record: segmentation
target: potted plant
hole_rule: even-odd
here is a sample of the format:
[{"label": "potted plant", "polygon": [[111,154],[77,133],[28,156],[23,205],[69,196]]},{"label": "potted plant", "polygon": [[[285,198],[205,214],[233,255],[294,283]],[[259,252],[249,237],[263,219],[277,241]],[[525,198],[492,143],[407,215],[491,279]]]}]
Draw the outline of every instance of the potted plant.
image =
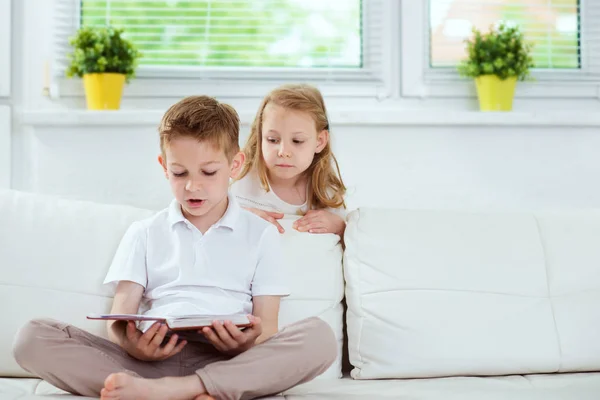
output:
[{"label": "potted plant", "polygon": [[477,29],[473,29],[474,36],[466,41],[468,53],[467,59],[461,62],[458,67],[458,71],[461,76],[474,78],[481,111],[511,111],[517,80],[525,81],[529,76],[530,70],[534,65],[531,55],[532,45],[526,41],[518,26],[512,26],[502,23],[496,28],[490,28],[489,32],[484,34]]},{"label": "potted plant", "polygon": [[69,56],[70,64],[65,72],[68,77],[77,76],[83,78],[87,107],[91,110],[119,110],[124,84],[134,76],[138,59],[141,55],[134,45],[122,36],[123,30],[109,27],[81,27],[69,41],[74,50]]}]

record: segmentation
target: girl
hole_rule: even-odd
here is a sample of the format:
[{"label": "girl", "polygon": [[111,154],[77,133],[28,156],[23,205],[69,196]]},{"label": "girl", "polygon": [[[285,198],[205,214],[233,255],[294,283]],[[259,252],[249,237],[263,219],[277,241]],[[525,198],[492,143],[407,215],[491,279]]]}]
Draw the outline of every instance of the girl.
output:
[{"label": "girl", "polygon": [[245,154],[245,163],[230,190],[245,208],[271,222],[283,233],[283,229],[277,221],[287,214],[303,215],[292,225],[297,231],[315,233],[333,233],[342,236],[345,228],[345,206],[344,197],[346,188],[341,178],[337,161],[332,152],[329,139],[329,126],[324,100],[318,89],[308,85],[286,85],[276,88],[265,97],[261,104],[251,128],[250,136],[243,150]]}]

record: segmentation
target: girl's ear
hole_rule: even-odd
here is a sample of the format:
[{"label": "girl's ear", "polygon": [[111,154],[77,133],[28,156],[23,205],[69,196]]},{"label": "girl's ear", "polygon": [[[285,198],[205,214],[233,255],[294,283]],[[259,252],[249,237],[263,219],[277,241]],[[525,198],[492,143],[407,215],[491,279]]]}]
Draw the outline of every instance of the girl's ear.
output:
[{"label": "girl's ear", "polygon": [[329,140],[329,134],[328,130],[322,130],[319,134],[318,132],[317,141],[317,147],[315,151],[315,153],[319,153],[324,149],[327,144]]},{"label": "girl's ear", "polygon": [[234,156],[234,157],[231,163],[230,172],[230,177],[235,179],[238,175],[245,161],[245,154],[241,151]]}]

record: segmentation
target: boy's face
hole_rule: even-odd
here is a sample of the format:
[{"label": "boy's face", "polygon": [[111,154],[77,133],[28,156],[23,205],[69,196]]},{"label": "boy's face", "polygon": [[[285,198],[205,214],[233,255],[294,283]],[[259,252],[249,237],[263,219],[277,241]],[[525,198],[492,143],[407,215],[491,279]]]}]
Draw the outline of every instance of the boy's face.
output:
[{"label": "boy's face", "polygon": [[165,147],[165,159],[159,155],[159,161],[163,167],[166,176],[170,183],[172,191],[177,201],[181,204],[183,213],[186,218],[200,217],[210,220],[211,224],[216,222],[223,214],[226,208],[229,183],[230,177],[237,175],[243,163],[243,153],[238,153],[230,163],[223,150],[214,147],[211,143],[199,141],[189,137],[181,137],[173,140]]}]

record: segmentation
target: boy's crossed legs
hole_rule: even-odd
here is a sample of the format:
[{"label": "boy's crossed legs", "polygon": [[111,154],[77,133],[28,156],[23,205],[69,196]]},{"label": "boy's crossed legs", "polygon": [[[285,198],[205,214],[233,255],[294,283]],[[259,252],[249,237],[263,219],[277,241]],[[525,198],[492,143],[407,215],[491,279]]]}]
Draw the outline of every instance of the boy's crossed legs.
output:
[{"label": "boy's crossed legs", "polygon": [[337,351],[337,347],[333,333],[327,324],[318,318],[313,317],[288,326],[266,341],[233,358],[222,355],[207,345],[188,344],[182,352],[166,360],[157,362],[145,362],[134,359],[116,344],[64,323],[48,320],[38,320],[28,323],[18,334],[14,349],[15,360],[25,369],[39,376],[55,386],[72,393],[89,396],[99,396],[102,389],[102,398],[119,399],[143,398],[150,399],[194,399],[203,393],[208,393],[218,399],[249,399],[279,393],[297,385],[311,380],[325,371],[334,361]]}]

